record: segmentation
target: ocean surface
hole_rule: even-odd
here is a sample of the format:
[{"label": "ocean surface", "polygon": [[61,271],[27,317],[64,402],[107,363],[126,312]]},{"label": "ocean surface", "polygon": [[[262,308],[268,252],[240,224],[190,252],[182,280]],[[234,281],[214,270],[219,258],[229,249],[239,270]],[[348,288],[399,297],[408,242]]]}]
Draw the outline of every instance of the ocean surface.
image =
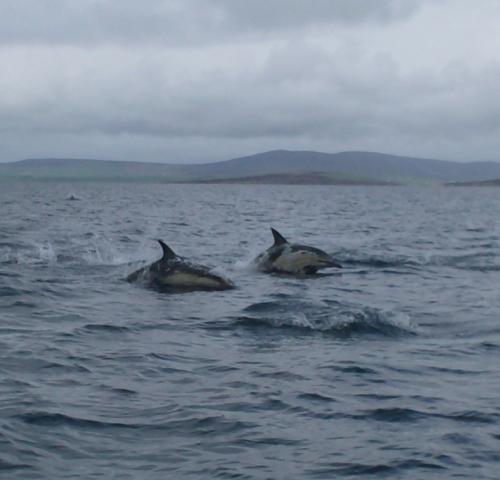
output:
[{"label": "ocean surface", "polygon": [[[500,189],[375,187],[190,185],[5,182],[0,184],[0,479],[315,479],[354,478],[441,479],[445,478],[500,479]],[[238,288],[227,292],[160,293],[123,281],[130,272],[162,256],[156,239],[162,238],[180,255],[209,266],[234,281]],[[262,274],[253,269],[251,259],[272,244],[271,225],[290,240],[322,248],[344,265],[343,269],[305,278]]]}]

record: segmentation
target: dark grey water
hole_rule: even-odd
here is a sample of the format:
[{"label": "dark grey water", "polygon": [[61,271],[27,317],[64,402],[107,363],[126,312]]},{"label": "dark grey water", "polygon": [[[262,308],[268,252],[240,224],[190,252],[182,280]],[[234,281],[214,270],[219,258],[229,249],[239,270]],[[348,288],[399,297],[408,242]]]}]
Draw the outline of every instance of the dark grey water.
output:
[{"label": "dark grey water", "polygon": [[[5,479],[88,479],[92,478],[163,479],[237,478],[241,479],[420,478],[500,478],[500,239],[500,190],[444,189],[240,186],[204,186],[4,183],[0,185],[0,478]],[[218,293],[162,294],[123,282],[128,273],[161,255],[154,238],[163,238],[179,254],[214,267],[239,285],[236,290]],[[264,275],[250,269],[250,259],[272,243],[269,226],[274,226],[290,239],[318,246],[345,264],[342,273],[307,279]],[[66,200],[73,194],[81,200]]]}]

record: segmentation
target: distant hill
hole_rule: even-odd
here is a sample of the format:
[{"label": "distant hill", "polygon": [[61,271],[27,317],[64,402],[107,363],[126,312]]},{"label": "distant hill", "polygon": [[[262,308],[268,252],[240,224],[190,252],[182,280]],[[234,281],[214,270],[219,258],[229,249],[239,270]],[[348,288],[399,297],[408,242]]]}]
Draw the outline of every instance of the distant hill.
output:
[{"label": "distant hill", "polygon": [[486,180],[500,177],[500,163],[494,162],[470,162],[466,163],[401,156],[370,152],[343,152],[332,154],[318,152],[278,150],[200,166],[203,174],[221,178],[283,173],[293,173],[316,172],[333,173],[379,180],[405,182],[410,181],[434,181],[441,182]]},{"label": "distant hill", "polygon": [[185,173],[185,165],[179,165],[155,163],[118,161],[87,159],[59,159],[45,158],[43,159],[30,159],[9,163],[0,164],[0,177],[32,179],[41,180],[91,180],[114,181],[175,181],[188,180],[191,176]]},{"label": "distant hill", "polygon": [[31,159],[8,163],[0,163],[0,179],[17,178],[44,180],[154,181],[160,182],[275,183],[328,183],[360,184],[373,183],[378,184],[386,182],[411,183],[475,182],[500,178],[500,162],[470,162],[466,163],[400,156],[370,152],[342,152],[333,154],[309,151],[298,151],[276,150],[219,162],[199,164],[170,164],[80,159]]},{"label": "distant hill", "polygon": [[477,187],[500,187],[500,179],[495,179],[491,180],[482,181],[460,182],[453,182],[445,184],[448,186]]},{"label": "distant hill", "polygon": [[381,181],[367,178],[332,174],[317,172],[297,174],[273,174],[250,176],[231,178],[221,178],[217,179],[192,181],[191,183],[233,184],[272,184],[276,185],[280,184],[287,185],[395,185],[398,183]]}]

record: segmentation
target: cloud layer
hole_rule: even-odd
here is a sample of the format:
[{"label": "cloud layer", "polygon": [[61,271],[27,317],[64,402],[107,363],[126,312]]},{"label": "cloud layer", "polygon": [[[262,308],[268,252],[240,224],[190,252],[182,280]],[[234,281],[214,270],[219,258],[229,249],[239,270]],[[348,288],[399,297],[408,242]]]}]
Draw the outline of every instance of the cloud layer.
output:
[{"label": "cloud layer", "polygon": [[246,37],[268,34],[272,36],[288,31],[326,24],[355,24],[363,22],[387,23],[409,15],[418,7],[418,0],[376,0],[316,0],[312,3],[305,0],[153,0],[143,3],[132,0],[90,0],[83,2],[79,0],[4,0],[2,6],[5,14],[0,17],[0,42],[5,44],[18,43],[80,45],[117,44],[125,45],[146,43],[169,45],[195,45],[201,43],[223,43]]},{"label": "cloud layer", "polygon": [[320,0],[313,3],[304,0],[242,1],[216,0],[150,1],[147,10],[136,1],[8,0],[2,5],[8,14],[0,17],[0,162],[35,156],[69,156],[164,161],[208,161],[275,148],[330,150],[360,149],[463,160],[495,159],[500,146],[500,64],[496,59],[496,47],[500,38],[493,20],[500,12],[499,2],[485,0],[478,8],[463,0],[418,1]]}]

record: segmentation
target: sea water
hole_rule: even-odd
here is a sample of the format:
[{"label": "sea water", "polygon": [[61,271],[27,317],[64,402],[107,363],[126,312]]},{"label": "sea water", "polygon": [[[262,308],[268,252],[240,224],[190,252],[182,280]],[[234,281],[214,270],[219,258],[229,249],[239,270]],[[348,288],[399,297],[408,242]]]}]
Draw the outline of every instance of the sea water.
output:
[{"label": "sea water", "polygon": [[[496,479],[500,478],[500,189],[402,187],[270,186],[3,182],[0,186],[0,478],[5,479],[206,479],[455,478]],[[161,257],[157,238],[165,240],[175,252],[233,280],[238,288],[226,292],[160,293],[124,281],[128,273]],[[305,278],[262,274],[254,270],[251,259],[272,244],[271,225],[291,241],[318,247],[332,255],[344,268]]]}]

